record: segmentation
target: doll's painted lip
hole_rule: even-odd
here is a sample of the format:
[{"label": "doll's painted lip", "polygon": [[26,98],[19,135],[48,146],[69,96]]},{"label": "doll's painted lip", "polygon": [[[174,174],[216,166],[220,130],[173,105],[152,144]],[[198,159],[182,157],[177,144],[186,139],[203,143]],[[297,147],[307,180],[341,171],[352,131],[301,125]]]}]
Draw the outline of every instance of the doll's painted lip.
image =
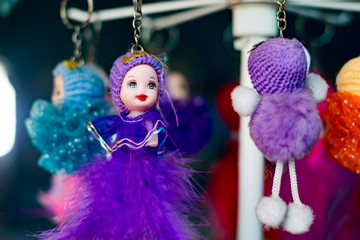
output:
[{"label": "doll's painted lip", "polygon": [[140,101],[147,101],[145,100],[149,97],[148,96],[144,94],[139,94],[141,95],[137,95],[136,98]]}]

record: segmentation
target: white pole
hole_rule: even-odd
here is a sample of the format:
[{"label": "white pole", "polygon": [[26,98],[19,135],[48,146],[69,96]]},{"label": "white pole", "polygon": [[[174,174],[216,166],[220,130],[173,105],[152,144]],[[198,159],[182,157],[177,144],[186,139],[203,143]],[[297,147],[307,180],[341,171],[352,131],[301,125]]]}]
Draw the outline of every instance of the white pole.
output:
[{"label": "white pole", "polygon": [[[250,119],[249,117],[241,117],[239,136],[239,144],[238,179],[238,210],[237,239],[242,240],[252,239],[253,240],[262,240],[262,234],[261,225],[257,219],[255,213],[255,208],[263,193],[263,185],[264,159],[262,154],[256,147],[250,136],[248,126]],[[251,46],[261,41],[267,40],[264,38],[245,38],[244,41],[241,52],[241,62],[240,67],[241,71],[240,76],[240,84],[246,86],[252,87],[250,79],[247,71],[248,55],[246,49],[251,49]]]},{"label": "white pole", "polygon": [[[248,125],[250,117],[241,117],[239,136],[239,184],[238,222],[237,231],[237,239],[242,240],[262,240],[263,236],[260,222],[256,219],[255,209],[258,202],[263,195],[264,158],[260,151],[259,151],[250,137]],[[241,85],[252,87],[251,81],[247,69],[248,58],[249,54],[247,53],[252,47],[255,44],[265,40],[271,36],[276,36],[276,12],[274,7],[269,5],[261,5],[257,3],[252,5],[248,4],[244,5],[238,5],[233,7],[233,34],[237,39],[234,47],[241,51],[240,81]]]}]

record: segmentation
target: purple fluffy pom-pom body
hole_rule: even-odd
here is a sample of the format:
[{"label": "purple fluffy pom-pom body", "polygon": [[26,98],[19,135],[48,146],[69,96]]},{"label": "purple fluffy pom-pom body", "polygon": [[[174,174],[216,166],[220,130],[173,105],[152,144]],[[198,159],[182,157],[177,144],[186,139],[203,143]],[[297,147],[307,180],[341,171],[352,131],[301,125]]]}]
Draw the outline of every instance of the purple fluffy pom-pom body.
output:
[{"label": "purple fluffy pom-pom body", "polygon": [[300,159],[307,155],[315,144],[319,136],[321,128],[321,120],[319,116],[318,111],[310,93],[306,91],[300,91],[300,92],[272,94],[270,95],[263,95],[261,100],[250,122],[250,134],[258,148],[260,149],[268,160],[274,162],[279,161],[286,162],[293,159]]}]

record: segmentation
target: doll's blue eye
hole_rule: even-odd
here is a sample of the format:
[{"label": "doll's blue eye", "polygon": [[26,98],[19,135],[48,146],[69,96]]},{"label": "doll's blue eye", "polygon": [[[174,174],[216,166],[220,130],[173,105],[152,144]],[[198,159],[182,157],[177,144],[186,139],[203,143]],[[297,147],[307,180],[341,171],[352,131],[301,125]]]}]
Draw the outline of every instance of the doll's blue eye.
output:
[{"label": "doll's blue eye", "polygon": [[129,85],[130,88],[135,88],[137,85],[137,83],[135,82],[130,82]]},{"label": "doll's blue eye", "polygon": [[148,86],[149,89],[155,89],[156,87],[157,86],[153,83],[149,83]]}]

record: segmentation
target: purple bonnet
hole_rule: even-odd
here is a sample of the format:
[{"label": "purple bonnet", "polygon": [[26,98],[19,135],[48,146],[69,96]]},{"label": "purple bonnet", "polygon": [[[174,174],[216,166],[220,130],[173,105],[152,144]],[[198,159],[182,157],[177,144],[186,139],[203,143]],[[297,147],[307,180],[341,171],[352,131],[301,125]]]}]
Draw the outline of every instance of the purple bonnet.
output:
[{"label": "purple bonnet", "polygon": [[253,86],[259,94],[268,94],[286,92],[293,92],[305,88],[305,84],[307,72],[307,58],[302,44],[295,39],[274,38],[264,42],[255,48],[250,54],[248,64],[248,69]]},{"label": "purple bonnet", "polygon": [[120,91],[123,79],[128,71],[132,68],[138,65],[145,64],[151,66],[156,71],[158,79],[159,85],[159,96],[161,96],[163,91],[164,81],[164,74],[163,67],[157,60],[150,56],[151,55],[144,51],[137,51],[133,52],[129,51],[124,55],[119,57],[114,63],[111,69],[110,74],[110,89],[112,98],[115,103],[124,113],[130,112],[124,105],[120,97]]}]

